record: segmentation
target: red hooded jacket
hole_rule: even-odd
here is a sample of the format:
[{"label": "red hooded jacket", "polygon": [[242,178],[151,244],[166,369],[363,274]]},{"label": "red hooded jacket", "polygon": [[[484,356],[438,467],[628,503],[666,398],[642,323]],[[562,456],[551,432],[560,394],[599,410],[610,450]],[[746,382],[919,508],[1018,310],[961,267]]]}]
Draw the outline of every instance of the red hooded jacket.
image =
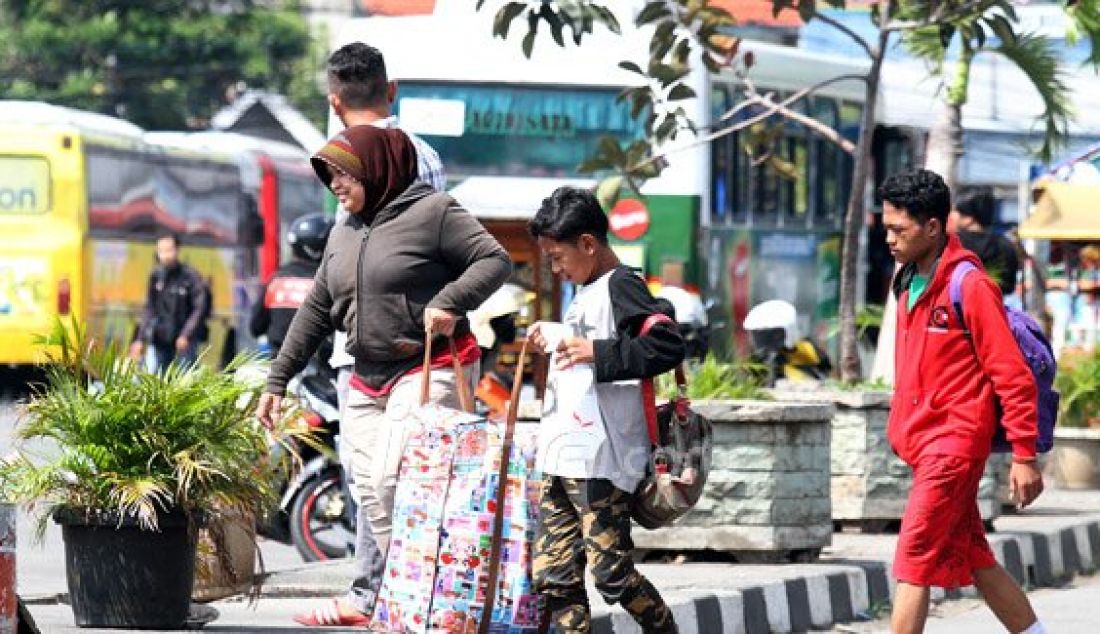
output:
[{"label": "red hooded jacket", "polygon": [[[914,266],[903,267],[895,284],[898,301],[895,371],[895,388],[888,424],[888,438],[898,456],[913,465],[924,455],[943,454],[983,460],[989,456],[997,418],[1001,420],[1016,457],[1034,457],[1037,434],[1037,387],[1009,327],[998,286],[983,271],[978,256],[964,249],[956,236],[951,235],[927,287],[910,311],[908,307],[908,287]],[[971,334],[968,338],[949,299],[949,279],[957,263],[968,260],[980,269],[964,277],[962,288],[964,318]]]}]

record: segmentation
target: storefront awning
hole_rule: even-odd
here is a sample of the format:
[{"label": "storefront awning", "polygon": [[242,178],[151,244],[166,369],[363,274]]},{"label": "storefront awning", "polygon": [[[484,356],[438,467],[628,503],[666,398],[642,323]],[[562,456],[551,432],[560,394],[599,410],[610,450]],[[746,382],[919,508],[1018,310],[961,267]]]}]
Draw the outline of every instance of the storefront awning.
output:
[{"label": "storefront awning", "polygon": [[1041,186],[1039,198],[1032,210],[1032,215],[1019,226],[1019,235],[1023,238],[1049,240],[1100,240],[1100,185],[1087,185],[1050,182]]},{"label": "storefront awning", "polygon": [[467,178],[449,190],[450,194],[479,220],[527,221],[534,217],[544,199],[560,186],[568,185],[590,189],[595,183],[594,179],[568,179],[521,177],[487,177],[477,176]]}]

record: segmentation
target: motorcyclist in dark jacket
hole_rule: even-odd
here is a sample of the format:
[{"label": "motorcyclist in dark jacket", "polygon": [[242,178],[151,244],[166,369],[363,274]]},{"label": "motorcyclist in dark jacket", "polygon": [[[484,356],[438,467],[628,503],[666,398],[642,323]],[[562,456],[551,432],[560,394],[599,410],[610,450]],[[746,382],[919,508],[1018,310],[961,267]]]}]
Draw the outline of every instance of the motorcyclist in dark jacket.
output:
[{"label": "motorcyclist in dark jacket", "polygon": [[142,317],[135,331],[129,354],[135,360],[142,358],[146,346],[151,346],[155,354],[156,369],[162,369],[174,360],[184,363],[194,363],[197,344],[206,339],[206,320],[210,312],[210,294],[206,283],[195,269],[179,261],[179,238],[173,234],[159,236],[156,243],[158,265],[149,278],[146,302]]},{"label": "motorcyclist in dark jacket", "polygon": [[323,255],[326,242],[334,221],[320,213],[303,215],[293,222],[287,233],[286,238],[292,249],[294,259],[280,267],[265,287],[260,301],[256,303],[250,322],[250,331],[253,337],[266,336],[272,349],[272,357],[277,356],[294,315],[312,288],[313,280]]}]

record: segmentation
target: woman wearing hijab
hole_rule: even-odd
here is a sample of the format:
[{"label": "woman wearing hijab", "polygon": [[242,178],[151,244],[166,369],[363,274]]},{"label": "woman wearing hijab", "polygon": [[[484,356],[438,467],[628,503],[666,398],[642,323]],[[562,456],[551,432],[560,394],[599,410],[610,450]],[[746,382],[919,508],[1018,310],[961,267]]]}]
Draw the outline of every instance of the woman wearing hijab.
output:
[{"label": "woman wearing hijab", "polygon": [[[306,625],[366,626],[383,574],[389,541],[398,468],[405,441],[404,414],[419,403],[420,380],[418,374],[427,326],[433,334],[430,399],[457,408],[456,380],[473,381],[478,375],[479,348],[465,317],[504,283],[512,267],[507,253],[477,220],[451,197],[417,181],[417,154],[409,138],[399,130],[356,125],[335,136],[311,160],[316,173],[350,215],[333,229],[310,294],[294,318],[271,371],[256,414],[269,427],[278,411],[288,380],[303,369],[323,339],[339,327],[348,333],[347,352],[355,358],[355,372],[341,426],[342,442],[349,444],[355,494],[370,514],[370,529],[379,548],[358,570],[347,599],[334,601],[295,619]],[[445,336],[452,336],[466,377],[455,377]]]}]

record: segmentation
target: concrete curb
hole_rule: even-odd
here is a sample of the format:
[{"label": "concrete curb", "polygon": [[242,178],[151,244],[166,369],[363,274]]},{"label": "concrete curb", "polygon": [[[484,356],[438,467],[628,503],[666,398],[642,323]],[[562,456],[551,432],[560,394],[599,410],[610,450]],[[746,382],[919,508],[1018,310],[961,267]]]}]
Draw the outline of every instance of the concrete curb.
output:
[{"label": "concrete curb", "polygon": [[[889,563],[878,561],[846,561],[842,572],[836,572],[837,565],[829,566],[832,572],[816,575],[812,573],[778,582],[726,592],[667,597],[682,634],[758,634],[795,632],[873,618],[875,612],[889,605],[894,592],[894,582],[890,575]],[[1100,519],[1053,527],[1051,531],[1006,531],[992,534],[990,541],[998,562],[1019,582],[1029,589],[1061,586],[1079,574],[1093,574],[1100,566]],[[641,631],[629,615],[616,605],[610,613],[593,618],[593,634],[630,634]],[[973,589],[947,591],[933,589],[934,602],[976,595]]]}]

